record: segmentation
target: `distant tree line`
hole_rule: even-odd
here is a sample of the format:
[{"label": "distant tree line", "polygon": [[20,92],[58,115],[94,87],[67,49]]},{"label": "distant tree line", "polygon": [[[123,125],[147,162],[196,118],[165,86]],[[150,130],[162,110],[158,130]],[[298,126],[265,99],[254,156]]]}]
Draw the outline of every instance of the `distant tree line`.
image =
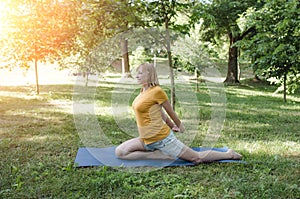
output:
[{"label": "distant tree line", "polygon": [[[153,48],[147,50],[152,53],[158,52],[163,53],[168,60],[172,85],[172,98],[175,98],[175,92],[173,72],[180,65],[192,72],[201,70],[207,59],[203,59],[199,53],[198,60],[196,55],[187,56],[186,51],[175,48],[187,48],[183,45],[175,45],[179,41],[188,43],[192,41],[196,53],[204,51],[213,59],[220,59],[220,49],[227,45],[227,73],[225,83],[240,83],[240,61],[247,62],[253,69],[254,75],[271,80],[283,90],[285,101],[287,92],[293,92],[298,87],[300,79],[299,73],[300,67],[299,48],[300,16],[299,0],[167,0],[75,0],[3,0],[0,7],[1,11],[0,60],[5,67],[29,67],[33,62],[36,70],[37,88],[38,93],[38,62],[57,62],[63,67],[70,67],[84,73],[105,71],[109,68],[113,60],[103,61],[102,57],[121,57],[124,73],[130,73],[130,51],[127,46],[132,44],[126,35],[127,31],[151,28],[159,31],[160,38],[144,35]],[[98,49],[96,54],[92,49]],[[116,38],[111,42],[111,38]]]}]

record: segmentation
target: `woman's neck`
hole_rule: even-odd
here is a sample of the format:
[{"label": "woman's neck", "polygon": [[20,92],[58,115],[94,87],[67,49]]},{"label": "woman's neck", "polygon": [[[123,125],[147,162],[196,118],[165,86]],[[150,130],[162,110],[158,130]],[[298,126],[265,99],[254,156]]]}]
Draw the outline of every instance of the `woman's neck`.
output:
[{"label": "woman's neck", "polygon": [[144,84],[142,88],[142,92],[144,92],[150,88],[151,87],[147,84]]}]

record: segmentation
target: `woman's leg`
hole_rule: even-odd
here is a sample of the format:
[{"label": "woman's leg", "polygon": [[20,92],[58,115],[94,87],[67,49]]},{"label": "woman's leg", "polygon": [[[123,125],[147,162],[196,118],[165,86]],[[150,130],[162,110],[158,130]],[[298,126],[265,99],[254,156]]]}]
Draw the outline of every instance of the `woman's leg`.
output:
[{"label": "woman's leg", "polygon": [[221,152],[210,150],[199,152],[195,151],[192,149],[186,146],[185,146],[179,156],[179,158],[190,161],[196,164],[207,162],[211,162],[220,160],[229,159],[238,160],[242,158],[242,155],[239,154],[234,151],[235,150],[230,149],[226,152]]},{"label": "woman's leg", "polygon": [[135,138],[128,140],[118,146],[115,151],[116,156],[120,158],[121,159],[133,160],[140,159],[174,159],[169,156],[165,155],[159,150],[151,151],[147,151],[145,150],[143,141],[139,138]]},{"label": "woman's leg", "polygon": [[[164,154],[159,150],[151,151],[147,151],[145,150],[143,141],[139,138],[134,138],[127,141],[126,141],[117,147],[115,152],[117,157],[124,159],[130,160],[143,159],[175,159],[172,157]],[[229,159],[233,159],[237,160],[242,158],[242,156],[231,149],[230,149],[226,152],[221,152],[210,150],[199,152],[195,151],[192,149],[186,146],[185,145],[178,157],[185,160],[190,161],[196,164],[202,163],[205,162],[210,162],[220,160]]]}]

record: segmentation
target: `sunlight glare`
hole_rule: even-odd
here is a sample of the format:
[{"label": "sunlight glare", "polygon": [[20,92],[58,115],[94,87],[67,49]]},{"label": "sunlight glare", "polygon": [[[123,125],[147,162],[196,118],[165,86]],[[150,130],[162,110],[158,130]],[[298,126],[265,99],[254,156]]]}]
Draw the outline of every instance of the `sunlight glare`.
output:
[{"label": "sunlight glare", "polygon": [[5,3],[6,2],[0,2],[0,35],[3,35],[1,34],[5,31],[3,31],[4,27],[5,15],[4,17],[5,11],[4,13],[5,9],[5,6],[6,8]]},{"label": "sunlight glare", "polygon": [[[39,83],[41,85],[47,85],[68,84],[72,84],[76,76],[73,76],[70,69],[58,70],[58,66],[56,64],[44,63],[39,63],[38,65]],[[30,67],[28,70],[21,68],[6,69],[6,68],[0,69],[0,86],[24,86],[35,85],[36,81],[35,76],[35,72],[34,67]]]}]

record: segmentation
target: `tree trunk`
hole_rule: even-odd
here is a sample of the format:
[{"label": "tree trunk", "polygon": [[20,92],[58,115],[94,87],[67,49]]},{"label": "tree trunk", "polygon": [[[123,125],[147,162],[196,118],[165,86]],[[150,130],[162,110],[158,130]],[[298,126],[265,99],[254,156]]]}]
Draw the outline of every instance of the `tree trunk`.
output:
[{"label": "tree trunk", "polygon": [[35,70],[36,84],[36,94],[39,94],[39,88],[38,73],[38,61],[36,57],[34,60]]},{"label": "tree trunk", "polygon": [[122,76],[125,77],[129,77],[130,75],[129,57],[128,48],[128,40],[122,37],[121,40],[122,59]]},{"label": "tree trunk", "polygon": [[89,73],[88,69],[85,73],[85,87],[88,87],[89,77]]},{"label": "tree trunk", "polygon": [[166,41],[167,53],[169,68],[169,72],[171,83],[171,105],[173,109],[174,111],[175,109],[175,86],[174,75],[173,66],[171,50],[170,38],[169,25],[169,20],[166,16],[165,18],[165,22],[166,34]]},{"label": "tree trunk", "polygon": [[195,67],[194,76],[195,74],[196,84],[196,92],[199,92],[199,80],[198,69],[199,68]]},{"label": "tree trunk", "polygon": [[233,37],[231,33],[229,36],[230,40],[230,44],[228,56],[228,67],[227,76],[224,82],[229,83],[239,83],[239,72],[238,55],[238,48],[234,46],[231,46],[239,39],[234,37]]},{"label": "tree trunk", "polygon": [[171,51],[168,51],[168,57],[169,69],[171,84],[171,104],[174,111],[175,109],[175,88],[174,73],[172,63],[172,58]]},{"label": "tree trunk", "polygon": [[286,95],[287,97],[287,88],[286,83],[287,79],[287,75],[285,72],[284,76],[284,80],[283,85],[284,89],[283,87],[283,96],[284,102],[287,102]]}]

